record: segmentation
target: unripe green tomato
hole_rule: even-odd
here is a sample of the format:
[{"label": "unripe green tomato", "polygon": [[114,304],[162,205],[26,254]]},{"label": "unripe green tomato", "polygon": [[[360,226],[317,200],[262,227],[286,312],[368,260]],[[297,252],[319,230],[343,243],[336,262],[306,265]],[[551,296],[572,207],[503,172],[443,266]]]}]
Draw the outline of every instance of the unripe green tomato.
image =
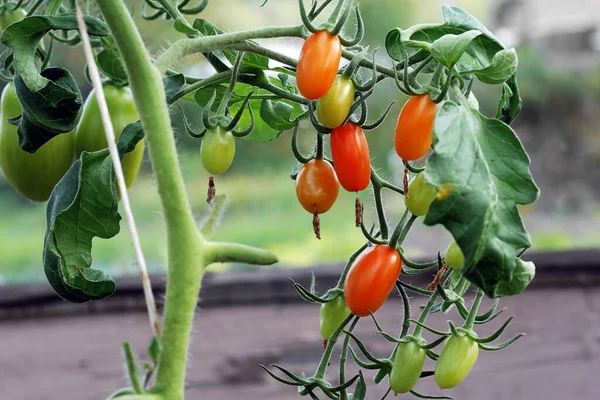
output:
[{"label": "unripe green tomato", "polygon": [[461,268],[464,263],[464,256],[460,248],[456,242],[453,242],[448,248],[446,252],[445,258],[446,264],[452,268]]},{"label": "unripe green tomato", "polygon": [[476,342],[466,335],[458,336],[453,335],[449,338],[441,352],[435,368],[434,376],[436,384],[442,389],[454,388],[466,378],[476,361],[479,353],[479,348]]},{"label": "unripe green tomato", "polygon": [[55,186],[72,165],[74,157],[74,142],[72,133],[59,134],[42,146],[33,154],[23,151],[18,144],[19,140],[16,127],[6,120],[21,115],[22,109],[16,94],[13,84],[9,83],[4,88],[0,102],[0,165],[8,181],[21,196],[33,201],[42,202],[47,200]]},{"label": "unripe green tomato", "polygon": [[232,163],[235,155],[235,140],[231,132],[227,132],[221,126],[217,126],[207,131],[202,140],[200,152],[202,164],[206,171],[214,175],[220,174],[228,170]]},{"label": "unripe green tomato", "polygon": [[23,20],[27,16],[27,12],[22,8],[18,8],[14,10],[5,10],[0,17],[0,34],[10,25],[14,23]]},{"label": "unripe green tomato", "polygon": [[327,303],[322,303],[320,311],[320,334],[324,340],[328,340],[335,331],[348,316],[351,312],[345,302],[344,296],[339,296]]},{"label": "unripe green tomato", "polygon": [[[93,90],[85,101],[81,119],[76,129],[75,138],[76,154],[78,158],[82,151],[92,152],[108,148],[108,146],[95,91]],[[106,85],[103,88],[115,136],[117,141],[125,126],[138,120],[138,116],[132,96],[128,88]],[[127,189],[132,186],[139,172],[144,152],[144,141],[140,140],[133,151],[125,155],[121,161]]]},{"label": "unripe green tomato", "polygon": [[350,78],[339,74],[335,79],[332,86],[326,95],[322,97],[317,101],[316,110],[319,122],[324,126],[331,129],[341,126],[348,116],[350,110],[354,99],[355,88]]},{"label": "unripe green tomato", "polygon": [[422,216],[426,215],[432,202],[433,202],[437,194],[436,189],[425,181],[423,172],[421,172],[410,182],[409,187],[408,197],[405,197],[405,205],[410,212],[416,216]]},{"label": "unripe green tomato", "polygon": [[415,385],[418,381],[422,372],[426,356],[426,351],[421,348],[418,344],[413,341],[400,343],[396,351],[393,366],[389,380],[391,388],[395,394],[402,393],[408,393]]}]

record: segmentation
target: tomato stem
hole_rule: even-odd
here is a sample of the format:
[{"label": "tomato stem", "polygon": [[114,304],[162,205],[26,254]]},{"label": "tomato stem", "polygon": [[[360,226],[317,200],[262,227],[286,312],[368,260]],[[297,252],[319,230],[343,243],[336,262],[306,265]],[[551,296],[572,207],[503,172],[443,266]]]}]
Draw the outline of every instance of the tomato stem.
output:
[{"label": "tomato stem", "polygon": [[467,330],[471,330],[473,328],[478,311],[480,305],[483,297],[484,293],[481,289],[479,289],[476,294],[476,296],[472,306],[469,312],[467,319],[462,327]]},{"label": "tomato stem", "polygon": [[[345,372],[350,336],[346,335],[343,342],[340,355],[339,368],[339,381],[340,385],[345,383],[346,379]],[[347,330],[348,332],[352,332],[356,326],[360,318],[355,318],[350,326]],[[339,400],[348,400],[348,394],[346,389],[343,389],[340,394]]]},{"label": "tomato stem", "polygon": [[334,346],[345,327],[353,318],[357,319],[358,321],[359,317],[354,315],[355,314],[350,314],[335,331],[329,339],[326,347],[323,353],[317,369],[314,375],[314,379],[323,379],[331,358]]},{"label": "tomato stem", "polygon": [[[392,248],[397,249],[401,245],[403,237],[403,231],[404,229],[410,221],[409,218],[410,216],[415,217],[407,210],[405,210],[404,214],[399,222],[396,227],[390,238],[389,245]],[[404,234],[405,236],[408,231]],[[407,227],[410,229],[410,226]]]}]

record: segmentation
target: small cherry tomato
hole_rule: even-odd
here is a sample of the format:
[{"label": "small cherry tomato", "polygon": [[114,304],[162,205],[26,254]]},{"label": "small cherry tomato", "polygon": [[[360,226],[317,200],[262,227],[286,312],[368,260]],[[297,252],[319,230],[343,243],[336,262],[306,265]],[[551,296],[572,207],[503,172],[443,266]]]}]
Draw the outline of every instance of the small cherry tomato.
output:
[{"label": "small cherry tomato", "polygon": [[207,131],[202,140],[200,152],[202,164],[205,170],[211,174],[216,175],[223,173],[228,170],[232,163],[235,155],[235,140],[231,132],[227,132],[221,126],[217,126]]},{"label": "small cherry tomato", "polygon": [[415,385],[419,379],[423,368],[426,356],[426,351],[421,348],[415,341],[404,342],[399,344],[395,354],[394,362],[389,380],[391,388],[395,394],[402,393],[400,394],[408,393]]},{"label": "small cherry tomato", "polygon": [[420,172],[411,182],[409,186],[408,197],[405,197],[405,205],[410,212],[416,216],[422,216],[426,215],[432,203],[436,197],[437,193],[436,189],[425,181],[424,174]]},{"label": "small cherry tomato", "polygon": [[324,340],[328,340],[335,331],[348,316],[351,312],[347,306],[343,296],[339,296],[334,299],[321,305],[320,312],[320,334]]},{"label": "small cherry tomato", "polygon": [[353,102],[355,89],[351,79],[342,75],[338,75],[335,79],[333,84],[325,96],[320,98],[317,102],[316,111],[319,122],[324,126],[331,129],[341,126],[347,118]]},{"label": "small cherry tomato", "polygon": [[436,103],[433,102],[428,94],[417,96],[413,96],[406,102],[400,114],[397,122],[395,140],[395,148],[398,155],[405,161],[413,161],[421,158],[426,154],[432,143],[432,132],[436,109]]},{"label": "small cherry tomato", "polygon": [[357,192],[366,189],[370,183],[371,169],[370,158],[368,144],[365,135],[359,127],[351,122],[347,122],[343,126],[333,129],[331,134],[330,141],[332,156],[335,170],[341,185],[346,190],[350,192]]},{"label": "small cherry tomato", "polygon": [[437,385],[442,389],[447,389],[455,387],[465,379],[475,363],[479,352],[479,348],[476,342],[468,336],[465,335],[461,336],[452,336],[449,338],[441,352],[435,368],[434,378]]},{"label": "small cherry tomato", "polygon": [[325,96],[331,87],[335,79],[341,58],[342,52],[341,42],[337,36],[333,36],[324,30],[310,35],[304,43],[299,57],[296,74],[298,87],[302,95],[309,100],[314,100]]},{"label": "small cherry tomato", "polygon": [[381,307],[391,292],[401,272],[401,259],[399,253],[394,249],[385,244],[371,247],[364,251],[354,263],[349,271],[344,284],[344,292],[346,303],[351,311],[356,315],[361,317],[368,316],[369,312],[374,313]]},{"label": "small cherry tomato", "polygon": [[446,264],[452,268],[461,268],[464,263],[464,256],[460,248],[456,242],[453,242],[448,248],[446,252],[445,258]]},{"label": "small cherry tomato", "polygon": [[304,165],[299,172],[296,181],[296,191],[297,197],[300,203],[307,212],[321,214],[326,212],[334,205],[339,193],[339,183],[334,170],[330,163],[321,159],[313,159]]}]

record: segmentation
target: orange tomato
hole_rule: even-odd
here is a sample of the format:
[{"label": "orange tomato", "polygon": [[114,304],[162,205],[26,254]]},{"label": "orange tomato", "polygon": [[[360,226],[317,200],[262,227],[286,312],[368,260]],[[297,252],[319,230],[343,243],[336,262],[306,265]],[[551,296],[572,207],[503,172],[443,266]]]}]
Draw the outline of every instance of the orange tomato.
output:
[{"label": "orange tomato", "polygon": [[397,122],[395,140],[395,148],[398,155],[405,161],[413,161],[421,158],[426,154],[432,143],[432,132],[436,109],[437,104],[433,102],[428,94],[417,96],[413,96],[406,102],[400,114]]},{"label": "orange tomato", "polygon": [[332,130],[330,140],[332,156],[334,164],[335,171],[341,184],[344,189],[350,192],[356,192],[366,189],[370,181],[371,169],[369,150],[366,138],[360,127],[348,121],[346,124]]},{"label": "orange tomato", "polygon": [[321,159],[313,159],[304,165],[299,172],[296,181],[296,192],[300,204],[309,212],[314,214],[315,210],[319,214],[325,213],[334,205],[339,193],[339,183],[334,170],[330,163]]},{"label": "orange tomato", "polygon": [[342,52],[341,42],[337,36],[333,36],[324,30],[311,34],[307,39],[303,45],[298,62],[296,75],[298,87],[302,95],[309,100],[314,100],[322,97],[326,95],[334,82],[340,63]]},{"label": "orange tomato", "polygon": [[401,259],[398,251],[384,244],[369,248],[362,253],[352,266],[346,278],[344,285],[344,293],[347,306],[354,314],[361,317],[368,316],[369,312],[374,313],[381,307],[391,292],[401,272]]}]

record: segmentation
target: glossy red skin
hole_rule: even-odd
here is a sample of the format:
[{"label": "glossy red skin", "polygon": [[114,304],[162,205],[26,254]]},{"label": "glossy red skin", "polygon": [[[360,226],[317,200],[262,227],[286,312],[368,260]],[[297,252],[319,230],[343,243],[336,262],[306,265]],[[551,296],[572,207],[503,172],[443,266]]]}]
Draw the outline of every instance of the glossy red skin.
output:
[{"label": "glossy red skin", "polygon": [[342,48],[341,43],[338,37],[330,35],[328,31],[320,31],[310,35],[304,43],[299,57],[296,74],[298,87],[302,95],[309,100],[314,100],[326,95],[333,83],[337,73],[342,53]]},{"label": "glossy red skin", "polygon": [[364,317],[376,312],[384,303],[393,289],[401,271],[401,259],[399,253],[387,245],[377,245],[377,246],[369,248],[362,253],[352,266],[346,278],[344,285],[344,294],[347,306],[357,316]]},{"label": "glossy red skin", "polygon": [[300,203],[308,212],[321,214],[326,212],[334,205],[339,193],[339,183],[334,170],[330,163],[324,160],[314,159],[304,165],[299,172],[296,181],[296,191],[297,197]]},{"label": "glossy red skin", "polygon": [[431,146],[432,142],[432,132],[436,109],[437,104],[433,102],[428,94],[411,97],[404,105],[397,122],[395,140],[395,148],[398,155],[405,161],[413,161],[422,158],[427,152]]},{"label": "glossy red skin", "polygon": [[360,127],[348,121],[346,124],[332,130],[330,140],[332,156],[334,164],[335,171],[341,184],[344,189],[350,192],[357,192],[366,189],[369,185],[371,173],[371,168],[369,150],[367,140]]}]

